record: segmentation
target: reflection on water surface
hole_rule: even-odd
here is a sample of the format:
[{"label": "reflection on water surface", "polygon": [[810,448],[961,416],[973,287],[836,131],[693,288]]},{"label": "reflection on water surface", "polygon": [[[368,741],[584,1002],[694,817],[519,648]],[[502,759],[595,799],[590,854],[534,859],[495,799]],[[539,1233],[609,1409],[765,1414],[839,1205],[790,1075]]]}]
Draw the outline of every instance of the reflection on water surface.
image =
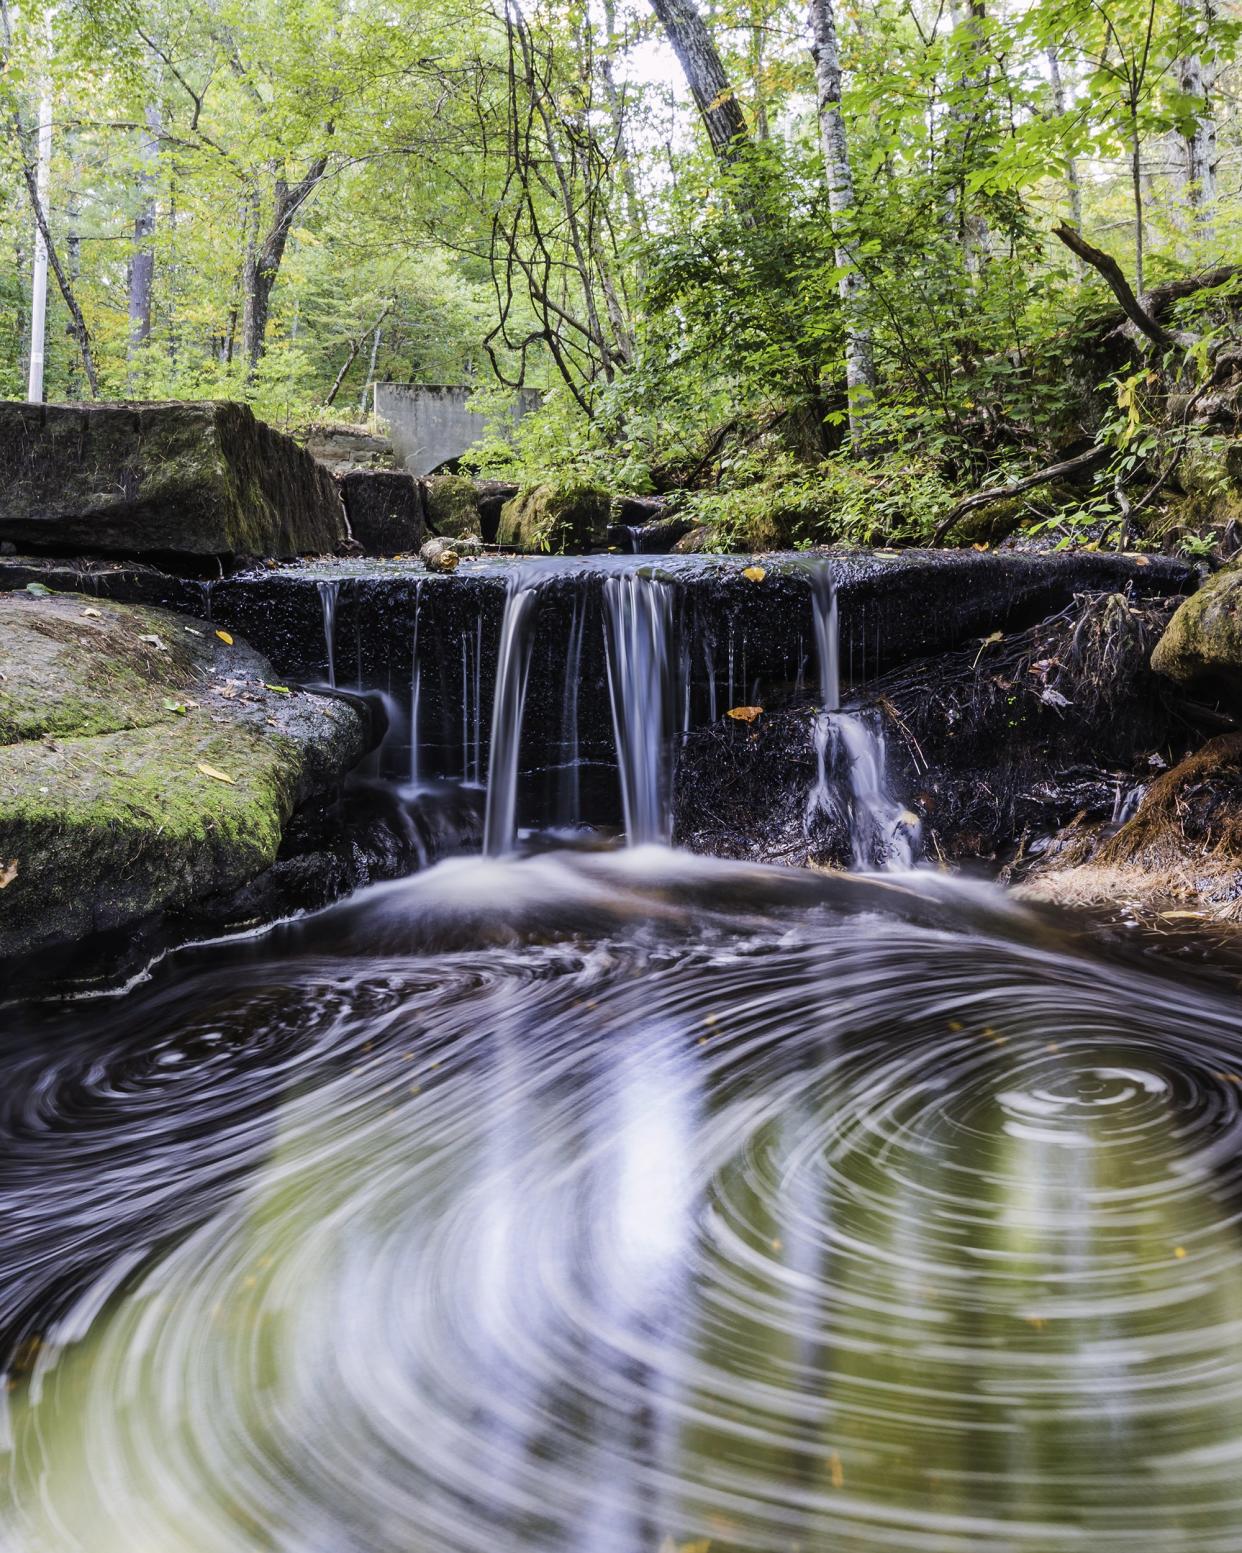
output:
[{"label": "reflection on water surface", "polygon": [[0,1491],[0,1546],[8,1553],[220,1553],[254,1549],[365,1553],[628,1552],[698,1544],[757,1552],[1242,1548],[1242,1246],[1238,1215],[1242,1026],[1226,996],[1087,954],[997,895],[931,879],[883,881],[772,873],[647,851],[448,864],[245,947],[206,952],[120,1001],[27,1016],[4,1056],[0,1306],[13,1375],[0,1425],[9,1478]]}]

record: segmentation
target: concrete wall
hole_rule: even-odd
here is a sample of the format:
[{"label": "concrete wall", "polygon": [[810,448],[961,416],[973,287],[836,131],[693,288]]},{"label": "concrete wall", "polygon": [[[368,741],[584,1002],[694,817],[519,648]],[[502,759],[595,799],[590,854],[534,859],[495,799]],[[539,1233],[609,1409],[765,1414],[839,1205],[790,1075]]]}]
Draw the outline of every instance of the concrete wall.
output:
[{"label": "concrete wall", "polygon": [[[375,384],[375,412],[387,424],[398,463],[415,476],[428,475],[446,461],[460,456],[488,431],[503,431],[503,424],[489,423],[488,418],[467,408],[471,388],[387,383]],[[514,421],[538,406],[543,395],[536,391],[525,390],[518,393]]]}]

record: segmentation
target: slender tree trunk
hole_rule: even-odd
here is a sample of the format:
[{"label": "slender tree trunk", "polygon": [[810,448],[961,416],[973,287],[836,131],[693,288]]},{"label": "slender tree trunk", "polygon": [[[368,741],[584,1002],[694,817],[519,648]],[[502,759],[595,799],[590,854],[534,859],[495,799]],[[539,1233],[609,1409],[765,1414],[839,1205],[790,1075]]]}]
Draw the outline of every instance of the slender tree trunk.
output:
[{"label": "slender tree trunk", "polygon": [[769,139],[769,125],[767,107],[767,96],[764,78],[765,66],[765,42],[762,12],[756,0],[751,0],[748,48],[755,133],[756,139],[762,143]]},{"label": "slender tree trunk", "polygon": [[708,29],[692,0],[653,0],[653,7],[676,54],[716,156],[726,163],[733,161],[749,139],[743,112]]},{"label": "slender tree trunk", "polygon": [[1134,234],[1136,290],[1141,295],[1144,290],[1144,202],[1142,186],[1141,140],[1137,118],[1137,105],[1132,101],[1129,106],[1130,120],[1130,156],[1132,195],[1134,214]]},{"label": "slender tree trunk", "polygon": [[1186,176],[1185,193],[1201,235],[1211,235],[1210,211],[1215,201],[1218,155],[1214,99],[1218,70],[1214,32],[1218,17],[1216,0],[1179,0],[1179,6],[1192,40],[1179,61],[1178,77],[1181,90],[1201,104],[1192,132],[1183,138]]},{"label": "slender tree trunk", "polygon": [[305,176],[293,186],[280,177],[276,180],[271,223],[261,242],[249,243],[243,270],[242,348],[249,382],[253,379],[264,350],[270,311],[270,299],[280,269],[292,224],[323,178],[327,165],[326,155],[315,159]]},{"label": "slender tree trunk", "polygon": [[859,318],[863,280],[852,254],[855,195],[846,128],[841,108],[842,76],[833,0],[811,0],[810,15],[812,50],[816,68],[818,120],[830,208],[837,237],[835,263],[841,274],[838,287],[846,322],[846,371],[850,430],[853,440],[859,440],[874,402],[875,376],[870,335]]},{"label": "slender tree trunk", "polygon": [[376,337],[384,320],[392,309],[393,303],[390,299],[384,305],[373,325],[363,331],[356,339],[351,341],[346,357],[324,402],[326,407],[333,405],[342,385],[368,334],[373,332]]},{"label": "slender tree trunk", "polygon": [[[1058,47],[1054,43],[1049,45],[1046,52],[1049,68],[1054,108],[1059,118],[1065,116],[1068,104],[1060,66],[1060,59]],[[1082,230],[1082,196],[1080,179],[1076,159],[1071,156],[1066,162],[1066,178],[1071,217],[1074,225]]]},{"label": "slender tree trunk", "polygon": [[156,226],[154,175],[161,127],[159,106],[152,104],[146,107],[144,129],[141,140],[139,174],[140,206],[135,219],[129,281],[128,313],[129,325],[128,357],[132,369],[135,358],[150,337],[154,263],[154,254],[151,246]]},{"label": "slender tree trunk", "polygon": [[375,328],[372,339],[368,371],[360,398],[359,407],[360,413],[366,414],[371,388],[375,381],[378,355],[382,333],[382,320]]},{"label": "slender tree trunk", "polygon": [[970,209],[967,191],[968,164],[987,115],[990,69],[985,57],[985,0],[968,0],[964,11],[952,0],[949,7],[953,18],[953,34],[965,38],[966,58],[954,84],[960,101],[950,109],[949,134],[953,156],[949,163],[953,182],[950,192],[949,217],[954,236],[960,245],[965,271],[976,276],[991,252],[991,235],[986,218],[982,213]]}]

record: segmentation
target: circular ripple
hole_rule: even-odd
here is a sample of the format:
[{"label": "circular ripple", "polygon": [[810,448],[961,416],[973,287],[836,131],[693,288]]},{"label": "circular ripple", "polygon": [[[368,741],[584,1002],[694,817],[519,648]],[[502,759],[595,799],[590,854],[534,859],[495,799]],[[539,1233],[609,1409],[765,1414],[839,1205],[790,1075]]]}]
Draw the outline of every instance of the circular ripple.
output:
[{"label": "circular ripple", "polygon": [[[26,1553],[229,1553],[244,1548],[474,1553],[501,1548],[624,1553],[694,1542],[753,1550],[1232,1549],[1242,1546],[1242,1044],[1237,1009],[1218,995],[1070,951],[1035,920],[966,890],[849,911],[836,886],[650,860],[485,864],[378,894],[244,964],[208,965],[174,990],[138,992],[104,1015],[53,1021],[3,1085],[0,1313],[13,1337],[12,1498],[0,1515],[0,1545]],[[489,894],[507,926],[470,945]]]}]

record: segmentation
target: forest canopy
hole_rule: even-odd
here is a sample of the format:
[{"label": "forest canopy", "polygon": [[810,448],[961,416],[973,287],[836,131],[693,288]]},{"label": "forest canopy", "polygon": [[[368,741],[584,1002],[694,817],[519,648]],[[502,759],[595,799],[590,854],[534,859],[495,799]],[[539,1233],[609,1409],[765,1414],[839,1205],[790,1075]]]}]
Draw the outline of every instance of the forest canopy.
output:
[{"label": "forest canopy", "polygon": [[46,398],[237,398],[281,427],[365,418],[374,381],[471,384],[479,404],[501,406],[519,386],[546,390],[542,410],[524,420],[517,448],[482,446],[477,463],[531,477],[592,477],[620,490],[686,492],[723,543],[924,538],[1033,474],[1079,525],[1129,525],[1136,507],[1163,508],[1193,438],[1210,442],[1226,420],[1239,237],[1238,13],[1222,0],[812,0],[810,10],[769,0],[542,3],[490,0],[29,0],[0,0],[4,158],[0,181],[0,393],[26,394],[34,233],[45,227],[52,267]]}]

